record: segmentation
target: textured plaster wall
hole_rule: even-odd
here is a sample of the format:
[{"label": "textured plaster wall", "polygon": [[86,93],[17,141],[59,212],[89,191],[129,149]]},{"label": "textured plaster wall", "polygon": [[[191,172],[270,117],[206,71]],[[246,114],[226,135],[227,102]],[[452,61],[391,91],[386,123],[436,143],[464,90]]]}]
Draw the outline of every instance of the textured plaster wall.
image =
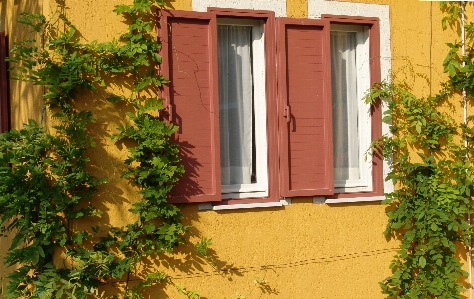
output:
[{"label": "textured plaster wall", "polygon": [[192,7],[194,11],[207,11],[207,7],[213,7],[232,8],[243,9],[266,10],[270,10],[275,12],[276,17],[286,17],[286,0],[192,0]]},{"label": "textured plaster wall", "polygon": [[[382,4],[390,5],[391,39],[392,61],[392,71],[400,78],[404,77],[410,79],[409,83],[413,84],[416,93],[421,96],[426,96],[430,94],[438,91],[440,87],[439,82],[444,80],[445,76],[443,72],[442,62],[446,55],[447,51],[446,42],[451,42],[455,40],[460,40],[460,28],[453,28],[458,32],[457,36],[453,36],[453,32],[450,28],[442,31],[441,24],[442,15],[439,8],[439,2],[429,2],[413,0],[408,1],[386,0],[345,0],[343,1],[334,1],[331,3],[355,2],[359,3]],[[417,80],[416,74],[426,74],[431,81],[433,85],[426,84],[426,80]],[[472,5],[467,5],[467,15],[469,16],[473,11]],[[317,2],[325,2],[326,6],[332,2],[321,0],[314,0]]]},{"label": "textured plaster wall", "polygon": [[308,1],[306,0],[288,0],[287,3],[287,16],[291,18],[307,18],[308,16]]},{"label": "textured plaster wall", "polygon": [[[250,298],[381,298],[377,282],[389,274],[387,266],[397,245],[395,242],[388,243],[381,233],[385,225],[383,210],[378,204],[326,205],[313,204],[311,199],[298,199],[290,206],[283,208],[262,209],[219,212],[209,211],[196,213],[195,207],[189,206],[184,210],[200,234],[213,238],[214,247],[220,260],[238,269],[225,276],[210,272],[204,280],[198,276],[203,274],[196,268],[190,271],[196,273],[176,281],[204,291],[205,298],[218,298],[229,297],[238,292]],[[269,283],[263,287],[253,282],[259,279],[265,279]],[[206,266],[205,271],[213,270]]]},{"label": "textured plaster wall", "polygon": [[[383,298],[377,283],[390,274],[388,266],[398,246],[397,241],[389,241],[382,235],[386,224],[385,207],[378,202],[343,204],[313,204],[310,198],[293,199],[292,205],[278,208],[245,209],[228,211],[198,211],[198,205],[181,205],[187,222],[193,226],[192,242],[201,237],[212,238],[212,246],[218,267],[231,270],[219,273],[194,254],[191,246],[185,246],[172,258],[168,256],[153,258],[148,262],[165,269],[173,277],[173,282],[200,291],[203,298],[235,298],[237,293],[249,298]],[[453,40],[453,36],[440,29],[441,14],[435,3],[412,1],[367,0],[358,2],[389,5],[390,37],[390,52],[392,70],[402,69],[400,74],[429,73],[434,82],[443,75],[440,63],[444,57],[444,42]],[[98,222],[104,226],[121,225],[133,218],[127,210],[137,198],[136,190],[121,178],[127,145],[111,143],[110,137],[123,120],[126,107],[114,106],[104,101],[104,94],[83,94],[86,103],[82,107],[93,111],[97,121],[90,127],[98,147],[90,151],[92,170],[97,177],[108,176],[108,183],[100,187],[98,194],[94,199],[95,205],[104,210],[104,214]],[[168,2],[168,6],[175,9],[204,11],[211,6],[274,10],[277,16],[317,18],[317,11],[327,13],[357,14],[355,9],[347,8],[348,3],[317,0],[240,1],[226,0],[177,0]],[[67,15],[77,27],[84,39],[104,41],[117,37],[126,26],[121,18],[112,12],[114,6],[128,0],[65,0]],[[0,23],[14,41],[25,37],[25,27],[15,24],[14,20],[22,10],[48,13],[55,10],[54,0],[29,1],[3,0],[0,4]],[[16,128],[29,117],[40,119],[41,111],[40,89],[22,83],[12,82],[12,122]],[[149,290],[148,298],[184,298],[171,286]],[[429,95],[429,89],[422,81],[412,79],[417,94]],[[96,224],[83,222],[73,225],[78,230]],[[115,81],[112,89],[121,90],[126,82]]]},{"label": "textured plaster wall", "polygon": [[[461,40],[460,28],[449,28],[445,30],[441,30],[441,23],[442,15],[440,11],[438,2],[400,1],[401,2],[392,4],[401,11],[405,11],[405,15],[396,14],[391,10],[391,20],[394,28],[392,36],[393,69],[397,77],[409,78],[408,82],[413,86],[418,95],[423,96],[427,96],[431,94],[436,94],[440,89],[440,83],[446,80],[446,75],[443,71],[442,62],[446,56],[448,50],[446,43]],[[456,106],[450,108],[447,102],[445,111],[451,114],[454,119],[461,121],[463,116],[463,110],[461,106],[461,97],[451,102]],[[468,5],[466,13],[468,18],[473,15],[474,10],[472,5]],[[415,74],[425,74],[432,84],[427,84],[426,80]],[[471,107],[467,107],[470,115],[474,112],[471,102]],[[409,26],[413,23],[419,24],[417,26]],[[433,27],[432,31],[426,30]]]}]

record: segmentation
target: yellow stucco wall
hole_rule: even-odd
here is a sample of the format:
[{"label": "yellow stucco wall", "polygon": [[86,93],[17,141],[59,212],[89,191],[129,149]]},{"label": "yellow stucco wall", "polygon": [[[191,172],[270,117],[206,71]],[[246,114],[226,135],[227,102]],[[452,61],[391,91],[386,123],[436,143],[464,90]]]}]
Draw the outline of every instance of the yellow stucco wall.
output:
[{"label": "yellow stucco wall", "polygon": [[[377,283],[390,274],[388,266],[398,246],[397,241],[389,241],[382,235],[386,224],[385,207],[378,202],[346,204],[313,204],[310,198],[294,199],[292,205],[279,208],[266,208],[225,211],[198,211],[196,204],[180,205],[186,217],[185,221],[194,227],[192,241],[202,237],[212,238],[212,247],[218,260],[217,267],[233,270],[219,273],[192,254],[191,246],[184,246],[176,255],[174,259],[162,257],[151,262],[159,264],[172,276],[174,283],[200,291],[203,298],[235,298],[237,292],[248,298],[295,298],[383,298]],[[421,73],[429,75],[434,83],[443,77],[441,62],[446,52],[445,42],[455,39],[451,31],[442,31],[440,26],[441,14],[436,4],[414,0],[361,0],[356,2],[390,5],[392,66],[401,77]],[[100,186],[95,205],[104,211],[100,224],[120,225],[132,219],[128,210],[137,197],[136,190],[119,177],[126,166],[122,165],[127,153],[125,145],[114,144],[109,139],[123,119],[124,107],[114,106],[106,102],[101,94],[84,94],[89,99],[82,107],[93,111],[97,120],[91,129],[98,147],[90,152],[92,170],[97,177],[108,176],[108,183]],[[68,16],[86,40],[109,40],[117,36],[125,27],[121,18],[111,11],[126,0],[65,0]],[[54,8],[54,0],[32,1],[3,0],[0,4],[1,24],[10,36],[12,42],[25,37],[24,27],[13,22],[21,11],[50,13]],[[17,128],[30,117],[39,120],[41,115],[40,89],[27,84],[12,81],[12,125]],[[308,4],[306,0],[287,0],[287,16],[303,18],[308,16]],[[149,298],[185,298],[168,285],[164,290],[158,287],[148,292]],[[168,7],[183,10],[192,10],[191,0],[168,1]],[[418,95],[429,95],[430,89],[419,79],[411,80]],[[76,223],[74,229],[88,228],[91,223]],[[431,89],[434,93],[440,86],[435,83]],[[5,249],[4,241],[0,246]]]},{"label": "yellow stucco wall", "polygon": [[307,18],[308,14],[308,5],[307,0],[288,0],[287,3],[287,16],[293,18]]}]

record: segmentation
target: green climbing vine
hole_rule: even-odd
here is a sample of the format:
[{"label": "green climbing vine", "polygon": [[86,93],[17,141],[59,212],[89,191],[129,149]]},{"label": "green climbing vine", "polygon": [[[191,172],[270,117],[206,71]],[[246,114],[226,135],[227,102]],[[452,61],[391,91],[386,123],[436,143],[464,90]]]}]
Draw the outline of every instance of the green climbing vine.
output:
[{"label": "green climbing vine", "polygon": [[[177,207],[167,203],[167,196],[184,170],[179,163],[178,148],[170,139],[176,127],[160,120],[156,112],[163,109],[162,100],[156,96],[158,88],[168,80],[156,74],[156,66],[162,62],[158,52],[160,46],[153,32],[156,9],[165,5],[163,0],[134,0],[132,5],[116,5],[115,12],[124,17],[129,29],[116,40],[103,43],[82,41],[77,30],[60,9],[49,18],[38,14],[23,14],[19,21],[29,27],[38,40],[30,39],[14,44],[9,58],[14,78],[44,87],[44,107],[53,117],[53,128],[31,120],[21,128],[0,135],[0,226],[2,234],[15,235],[4,263],[19,266],[9,276],[7,288],[3,291],[5,298],[141,298],[144,288],[160,283],[173,283],[166,273],[150,269],[137,270],[144,257],[170,252],[186,240],[187,226],[182,224],[183,216]],[[460,278],[466,275],[457,255],[460,249],[464,249],[472,232],[466,216],[473,213],[471,197],[474,191],[474,168],[471,161],[474,156],[474,117],[469,117],[467,124],[455,122],[443,108],[464,89],[470,102],[474,97],[474,23],[466,24],[466,55],[460,55],[460,42],[450,43],[448,56],[443,63],[449,78],[437,96],[417,98],[405,84],[380,83],[371,90],[366,100],[381,98],[389,101],[385,121],[390,121],[392,137],[384,137],[373,144],[374,148],[382,147],[383,155],[393,159],[393,168],[388,178],[394,181],[398,189],[387,196],[389,222],[385,234],[401,238],[402,244],[391,265],[393,274],[381,283],[383,292],[390,298],[460,298],[463,288]],[[115,141],[129,143],[128,170],[122,175],[138,188],[140,199],[132,208],[136,221],[123,226],[106,229],[96,226],[88,230],[76,231],[71,222],[100,216],[101,212],[94,207],[94,194],[107,178],[96,178],[87,170],[90,162],[86,154],[95,147],[88,128],[94,121],[93,112],[78,110],[79,102],[88,100],[85,91],[105,90],[114,79],[119,77],[132,83],[128,94],[109,94],[107,98],[112,103],[123,102],[129,109],[126,120],[113,137]],[[443,26],[459,22],[460,5],[442,3],[440,7],[448,13]],[[202,239],[196,250],[213,266],[214,261],[206,254],[210,239]],[[174,285],[179,293],[192,299],[199,298],[199,293],[179,285]],[[55,264],[54,253],[62,253],[68,262],[61,265]],[[116,290],[110,295],[98,290],[104,284]],[[463,141],[464,136],[469,141],[466,147]]]},{"label": "green climbing vine", "polygon": [[[108,297],[97,288],[103,285],[112,286],[115,290],[110,298],[142,298],[142,289],[160,282],[173,283],[166,274],[152,269],[136,271],[144,257],[171,251],[186,240],[187,227],[181,223],[183,216],[177,207],[167,203],[167,195],[184,171],[179,163],[178,148],[170,139],[176,128],[158,118],[157,111],[163,109],[162,100],[156,97],[158,87],[168,82],[165,78],[156,74],[156,65],[162,62],[158,52],[160,46],[153,32],[157,9],[165,5],[163,0],[134,0],[132,5],[116,5],[115,12],[125,18],[129,28],[119,39],[104,43],[81,41],[77,29],[66,17],[58,0],[59,9],[49,18],[39,14],[23,14],[18,21],[30,27],[33,35],[41,39],[28,39],[13,45],[9,59],[13,78],[44,87],[44,107],[53,117],[53,127],[49,129],[31,120],[21,128],[0,135],[0,218],[2,234],[15,235],[5,260],[6,265],[20,265],[8,276],[9,280],[3,293],[6,298],[65,298]],[[94,122],[92,111],[78,110],[78,103],[89,100],[84,92],[105,89],[115,77],[126,78],[132,82],[129,94],[109,94],[107,99],[112,102],[125,102],[130,109],[125,122],[113,137],[116,142],[130,141],[129,155],[125,162],[129,167],[123,176],[139,189],[140,199],[130,211],[136,215],[136,221],[121,227],[113,227],[106,230],[97,225],[89,230],[75,231],[70,222],[99,216],[102,212],[94,208],[95,193],[99,185],[106,183],[106,178],[96,178],[88,170],[89,159],[86,154],[96,146],[87,127]],[[176,285],[178,292],[190,298],[199,298],[199,293]],[[60,265],[54,263],[54,252],[63,254],[68,262]],[[206,243],[200,242],[200,251],[206,253]]]},{"label": "green climbing vine", "polygon": [[[391,298],[461,298],[461,293],[465,291],[462,281],[467,275],[459,258],[458,252],[466,250],[472,230],[467,217],[474,209],[471,197],[474,193],[474,167],[472,163],[474,156],[474,136],[473,117],[468,118],[467,125],[452,118],[456,99],[461,99],[458,103],[462,104],[462,90],[465,90],[470,104],[474,96],[473,82],[474,74],[474,23],[470,23],[465,26],[466,30],[466,56],[461,53],[461,42],[448,43],[449,51],[443,63],[448,80],[437,95],[423,98],[416,97],[402,80],[377,84],[367,95],[367,101],[377,98],[388,100],[385,120],[390,122],[391,137],[386,136],[372,145],[377,148],[382,145],[384,157],[392,157],[392,170],[386,179],[391,179],[397,187],[395,191],[386,195],[385,203],[389,204],[388,213],[389,221],[385,233],[401,240],[400,249],[390,265],[393,274],[380,283],[384,294]],[[443,19],[443,27],[460,25],[461,4],[456,2],[444,3],[440,7],[447,14]],[[468,141],[467,146],[464,142],[465,137]]]}]

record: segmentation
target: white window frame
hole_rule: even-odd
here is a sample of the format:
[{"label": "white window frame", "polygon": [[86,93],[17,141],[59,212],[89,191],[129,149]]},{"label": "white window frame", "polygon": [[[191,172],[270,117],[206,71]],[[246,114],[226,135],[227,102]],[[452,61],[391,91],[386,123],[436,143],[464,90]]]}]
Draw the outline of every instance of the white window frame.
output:
[{"label": "white window frame", "polygon": [[371,82],[370,73],[370,57],[369,50],[370,46],[369,35],[369,30],[368,26],[360,25],[353,25],[331,24],[330,31],[355,32],[357,44],[356,49],[357,87],[358,111],[358,124],[359,146],[359,162],[360,178],[356,180],[335,180],[335,193],[356,192],[366,192],[373,191],[372,166],[372,156],[367,153],[371,143],[372,127],[370,112],[370,104],[366,104],[362,99],[370,87]]},{"label": "white window frame", "polygon": [[256,167],[256,179],[257,183],[248,184],[221,185],[222,199],[241,198],[264,197],[268,196],[268,160],[266,114],[266,94],[265,89],[266,85],[265,62],[265,53],[264,38],[263,21],[259,20],[234,18],[217,18],[217,25],[223,25],[246,26],[252,27],[252,61],[254,93],[255,131]]}]

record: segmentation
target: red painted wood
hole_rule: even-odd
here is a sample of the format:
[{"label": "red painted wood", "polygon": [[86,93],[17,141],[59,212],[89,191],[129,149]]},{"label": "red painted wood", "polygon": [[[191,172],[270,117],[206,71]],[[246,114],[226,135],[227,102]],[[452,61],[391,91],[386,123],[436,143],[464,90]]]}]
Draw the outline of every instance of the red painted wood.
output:
[{"label": "red painted wood", "polygon": [[[354,16],[347,16],[327,15],[323,14],[321,18],[330,22],[330,23],[341,24],[346,24],[365,25],[369,26],[369,47],[371,79],[371,84],[381,81],[380,58],[380,30],[379,19],[375,17],[374,18]],[[359,197],[380,196],[384,194],[383,183],[383,160],[379,151],[372,158],[372,169],[373,191],[369,192],[341,193],[330,196],[327,198],[350,198]],[[376,140],[382,136],[382,119],[381,102],[379,98],[371,108],[372,141]]]},{"label": "red painted wood", "polygon": [[[273,11],[260,10],[242,9],[222,8],[212,7],[208,7],[208,12],[214,13],[218,17],[233,18],[231,17],[244,18],[259,18],[266,21],[266,25],[274,26],[274,19],[275,19]],[[273,29],[271,28],[264,28],[266,29]],[[271,32],[268,30],[266,30],[266,32]],[[271,39],[274,40],[274,38]]]},{"label": "red painted wood", "polygon": [[167,119],[172,123],[179,126],[179,131],[175,134],[174,139],[181,147],[181,155],[185,170],[185,174],[180,180],[171,193],[169,201],[175,203],[220,201],[221,197],[218,106],[216,26],[216,20],[213,14],[203,13],[161,10],[159,34],[162,49],[163,63],[160,70],[162,75],[169,79],[170,83],[164,86],[162,95],[165,99],[165,107],[170,104],[172,111],[172,119]]},{"label": "red painted wood", "polygon": [[[280,189],[282,196],[303,196],[332,195],[334,190],[333,167],[331,102],[330,54],[329,45],[329,22],[319,20],[293,19],[283,18],[279,19],[277,35],[279,39],[277,53],[279,61],[278,96],[280,140],[280,149],[281,153],[280,166],[281,170]],[[284,116],[284,109],[288,104],[291,108],[290,123]]]},{"label": "red painted wood", "polygon": [[7,68],[7,64],[5,60],[8,54],[7,45],[7,40],[5,32],[0,32],[0,133],[10,130],[9,107],[8,77]]}]

